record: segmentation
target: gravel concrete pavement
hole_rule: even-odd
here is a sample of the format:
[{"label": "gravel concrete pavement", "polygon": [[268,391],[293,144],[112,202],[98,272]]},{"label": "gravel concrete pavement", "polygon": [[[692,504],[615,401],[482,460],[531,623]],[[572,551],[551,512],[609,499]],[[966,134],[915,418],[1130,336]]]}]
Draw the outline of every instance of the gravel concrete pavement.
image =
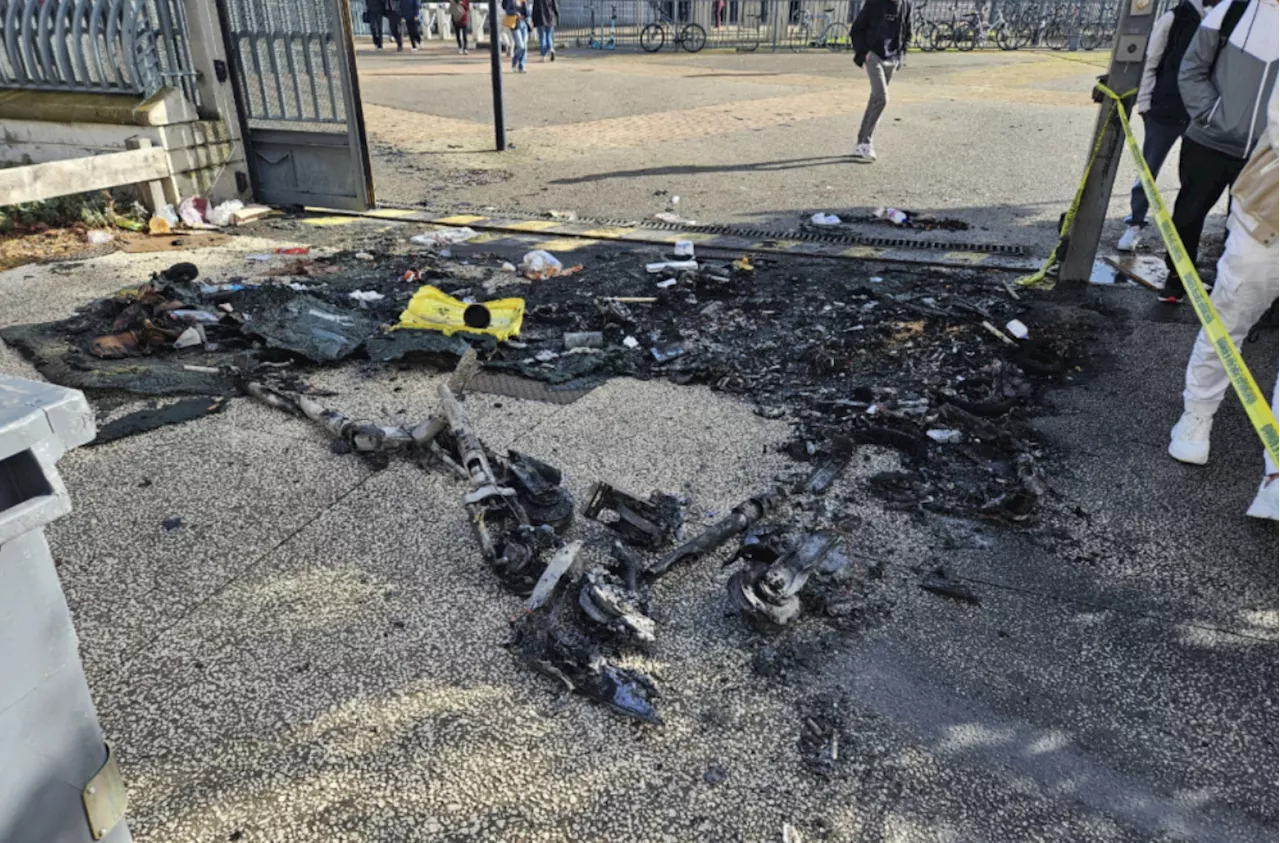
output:
[{"label": "gravel concrete pavement", "polygon": [[[1109,289],[1089,294],[1113,329],[1085,382],[1057,392],[1039,426],[1060,457],[1047,467],[1056,494],[1079,506],[1075,522],[1020,529],[891,511],[863,490],[866,477],[899,464],[895,452],[868,447],[839,482],[852,493],[858,552],[886,562],[872,610],[851,626],[807,622],[769,644],[723,613],[726,575],[714,558],[670,573],[657,590],[659,641],[635,662],[659,677],[665,728],[641,727],[563,691],[521,665],[501,646],[519,604],[485,568],[467,528],[456,481],[400,463],[375,474],[354,458],[334,455],[315,428],[242,399],[217,416],[67,455],[60,464],[76,509],[47,530],[78,628],[90,684],[132,792],[131,821],[139,843],[230,841],[775,841],[787,822],[813,841],[1270,841],[1276,839],[1277,530],[1241,517],[1257,479],[1259,446],[1232,402],[1218,420],[1212,466],[1193,470],[1164,456],[1164,432],[1177,414],[1180,367],[1195,331],[1186,314],[1165,319],[1139,290]],[[777,449],[790,425],[705,388],[618,379],[564,408],[476,394],[467,401],[481,435],[497,450],[512,445],[563,467],[578,500],[597,478],[642,493],[655,488],[691,495],[698,519],[722,512],[787,468]],[[0,274],[3,323],[62,317],[74,304],[121,287],[170,262],[189,258],[215,278],[244,272],[243,254],[286,243],[237,239],[228,248],[32,267]],[[376,418],[417,419],[436,411],[437,373],[363,363],[326,370],[310,378],[343,410]],[[950,602],[916,588],[920,573],[938,564],[975,580],[981,606]],[[833,776],[818,776],[803,764],[801,742],[810,722],[841,735]],[[1245,350],[1255,372],[1277,368],[1274,337]],[[27,365],[0,345],[0,371],[32,377]],[[849,264],[851,272],[892,275],[893,268]],[[573,530],[587,538],[600,528],[581,522]]]},{"label": "gravel concrete pavement", "polygon": [[[913,53],[891,86],[891,100],[876,138],[879,160],[872,166],[853,164],[848,157],[869,90],[865,76],[845,54],[608,54],[567,50],[556,63],[532,66],[528,75],[503,77],[511,151],[493,153],[491,94],[486,56],[450,56],[431,46],[423,54],[359,52],[361,90],[372,147],[377,194],[385,202],[447,206],[458,203],[540,213],[555,209],[611,218],[642,219],[666,210],[702,222],[794,223],[816,211],[858,215],[886,205],[962,220],[972,226],[971,240],[1024,245],[1046,254],[1056,239],[1056,221],[1069,204],[1085,164],[1097,109],[1088,96],[1096,75],[1105,70],[1105,54],[1036,52]],[[1106,239],[1117,237],[1134,170],[1126,161],[1120,170]],[[1168,196],[1176,190],[1176,167],[1169,167],[1159,182]]]}]

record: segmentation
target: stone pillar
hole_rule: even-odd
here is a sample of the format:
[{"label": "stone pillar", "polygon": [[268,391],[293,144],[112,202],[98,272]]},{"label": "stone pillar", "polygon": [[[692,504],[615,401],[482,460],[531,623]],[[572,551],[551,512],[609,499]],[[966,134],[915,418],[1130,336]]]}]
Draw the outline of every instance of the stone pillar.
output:
[{"label": "stone pillar", "polygon": [[188,24],[188,35],[193,68],[197,73],[197,86],[201,100],[198,111],[204,120],[221,121],[226,129],[216,132],[221,153],[209,165],[199,182],[207,186],[205,196],[218,202],[234,198],[247,202],[252,200],[249,184],[244,133],[236,103],[221,25],[214,3],[207,0],[182,0]]}]

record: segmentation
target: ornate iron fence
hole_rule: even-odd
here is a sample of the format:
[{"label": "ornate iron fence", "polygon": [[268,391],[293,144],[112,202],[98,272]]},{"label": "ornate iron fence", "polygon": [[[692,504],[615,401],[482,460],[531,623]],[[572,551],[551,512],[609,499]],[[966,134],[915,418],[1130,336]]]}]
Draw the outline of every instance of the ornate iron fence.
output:
[{"label": "ornate iron fence", "polygon": [[187,39],[186,17],[180,0],[0,0],[0,88],[63,91],[120,93],[149,96],[166,84],[181,88],[193,103],[200,104]]}]

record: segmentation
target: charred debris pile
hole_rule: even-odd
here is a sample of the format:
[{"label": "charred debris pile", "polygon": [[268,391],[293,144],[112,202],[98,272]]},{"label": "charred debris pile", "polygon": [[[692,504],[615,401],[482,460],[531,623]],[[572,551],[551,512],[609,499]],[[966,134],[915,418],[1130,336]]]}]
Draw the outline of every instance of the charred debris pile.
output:
[{"label": "charred debris pile", "polygon": [[[649,611],[656,579],[736,542],[726,604],[761,632],[775,633],[813,612],[836,618],[856,604],[855,550],[837,522],[838,502],[821,502],[860,446],[883,446],[902,453],[901,469],[869,478],[870,491],[892,506],[1022,522],[1034,517],[1047,489],[1027,420],[1043,387],[1070,377],[1090,336],[1078,326],[1037,319],[1037,309],[990,273],[911,270],[883,279],[847,263],[803,259],[669,260],[646,265],[625,251],[596,259],[571,277],[546,277],[477,253],[464,263],[437,251],[428,254],[295,256],[268,273],[214,284],[190,264],[178,264],[137,287],[89,304],[67,320],[0,331],[51,380],[65,385],[143,394],[207,396],[215,412],[224,396],[242,394],[320,425],[340,452],[356,453],[378,467],[400,457],[455,474],[467,489],[461,499],[482,556],[507,587],[525,598],[525,610],[513,623],[512,648],[530,665],[571,689],[645,722],[658,723],[656,683],[618,658],[661,635]],[[682,499],[659,492],[644,498],[599,482],[580,508],[583,516],[608,524],[612,535],[605,564],[584,564],[581,543],[562,538],[577,509],[556,468],[526,453],[494,453],[474,434],[461,399],[482,369],[542,381],[556,388],[585,389],[616,376],[661,377],[741,396],[763,416],[790,420],[794,436],[778,446],[800,464],[794,480],[771,479],[706,530],[684,532]],[[354,358],[454,372],[440,391],[441,415],[414,424],[388,425],[352,419],[321,402],[302,380],[309,369]],[[407,307],[426,286],[459,301],[456,331],[397,328]],[[495,330],[497,312],[518,300],[513,330]]]}]

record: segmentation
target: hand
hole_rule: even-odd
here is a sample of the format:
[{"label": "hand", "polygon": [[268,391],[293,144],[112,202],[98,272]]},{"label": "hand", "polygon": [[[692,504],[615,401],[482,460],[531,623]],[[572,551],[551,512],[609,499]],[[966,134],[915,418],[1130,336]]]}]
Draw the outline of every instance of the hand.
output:
[{"label": "hand", "polygon": [[854,57],[854,62],[857,67],[862,68],[865,63],[865,54],[860,53],[856,53]]}]

